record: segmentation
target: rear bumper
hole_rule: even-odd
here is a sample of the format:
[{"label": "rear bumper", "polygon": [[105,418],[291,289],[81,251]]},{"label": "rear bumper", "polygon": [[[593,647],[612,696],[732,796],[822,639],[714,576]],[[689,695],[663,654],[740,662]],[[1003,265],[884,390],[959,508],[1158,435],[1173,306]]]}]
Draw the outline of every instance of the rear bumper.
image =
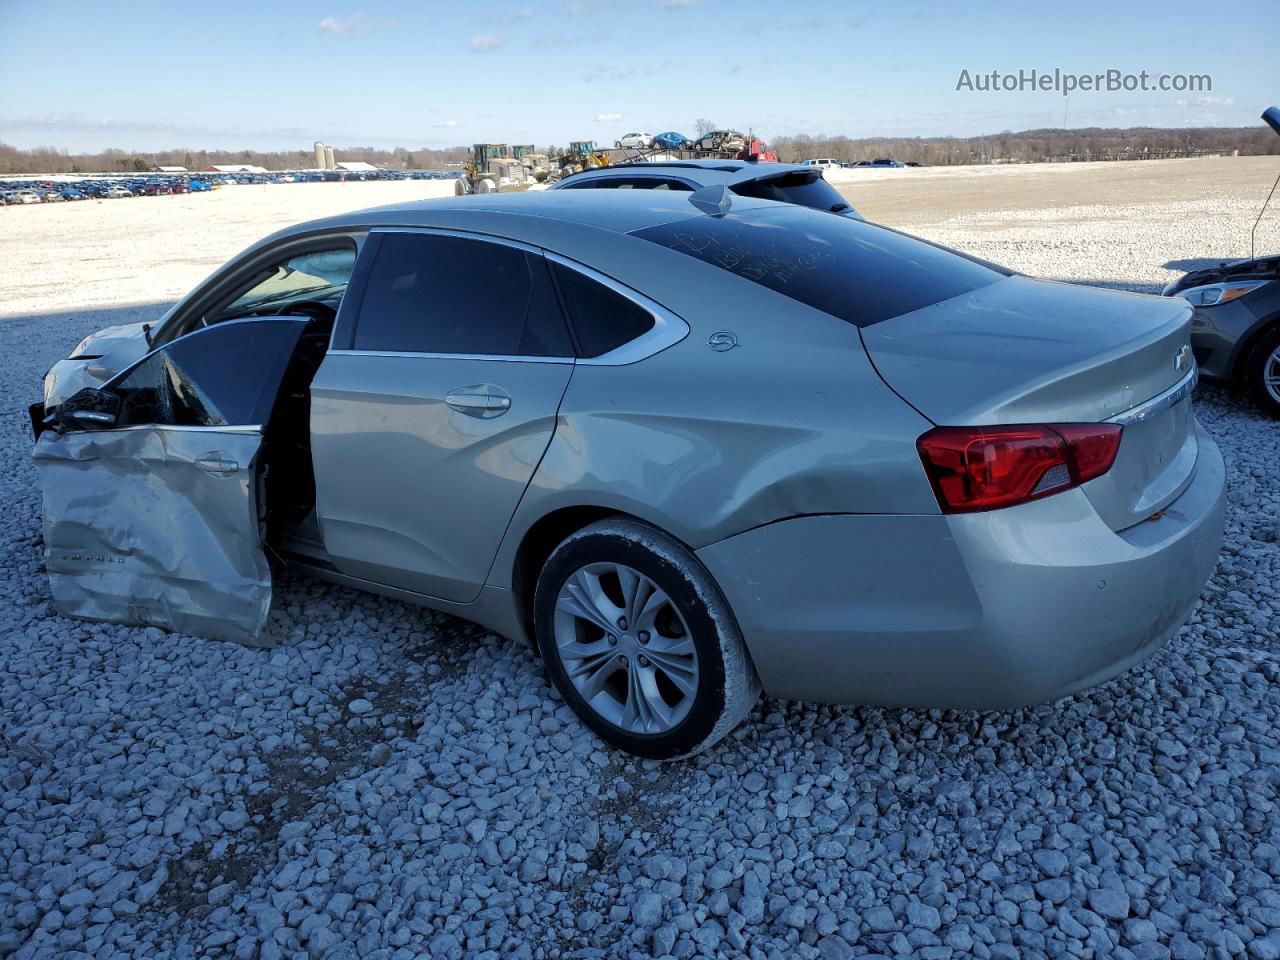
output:
[{"label": "rear bumper", "polygon": [[1117,534],[1104,524],[1080,489],[1010,509],[957,516],[806,516],[761,527],[697,551],[724,591],[736,615],[767,694],[798,700],[928,708],[1000,709],[1057,699],[1109,679],[1159,649],[1188,617],[1218,559],[1225,517],[1225,468],[1216,444],[1200,429],[1200,452],[1193,481],[1159,516]]}]

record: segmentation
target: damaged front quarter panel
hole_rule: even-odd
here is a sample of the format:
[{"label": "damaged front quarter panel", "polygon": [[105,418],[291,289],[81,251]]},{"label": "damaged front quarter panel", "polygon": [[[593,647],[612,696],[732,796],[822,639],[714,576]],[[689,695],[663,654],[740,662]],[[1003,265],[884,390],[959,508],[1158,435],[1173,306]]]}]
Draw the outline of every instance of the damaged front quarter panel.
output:
[{"label": "damaged front quarter panel", "polygon": [[55,609],[67,615],[98,621],[155,626],[174,631],[265,646],[261,637],[271,602],[271,576],[261,542],[255,475],[262,435],[258,427],[210,428],[150,426],[67,433],[44,431],[36,444],[34,458],[43,493],[45,556]]}]

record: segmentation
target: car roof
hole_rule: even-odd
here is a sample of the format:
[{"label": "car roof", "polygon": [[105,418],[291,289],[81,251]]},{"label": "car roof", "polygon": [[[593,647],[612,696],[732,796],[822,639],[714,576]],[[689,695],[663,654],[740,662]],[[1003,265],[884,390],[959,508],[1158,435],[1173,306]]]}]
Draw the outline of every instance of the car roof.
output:
[{"label": "car roof", "polygon": [[[291,235],[348,228],[354,229],[378,226],[452,227],[458,223],[459,215],[476,214],[491,224],[502,220],[501,234],[518,240],[527,227],[521,223],[530,219],[551,220],[621,233],[626,233],[699,215],[700,211],[690,203],[690,194],[685,192],[592,190],[582,191],[531,190],[517,193],[501,193],[430,199],[372,208],[299,224],[279,232],[268,240]],[[745,210],[765,206],[788,206],[765,200],[733,196],[733,210]]]},{"label": "car roof", "polygon": [[658,176],[666,175],[695,182],[701,186],[738,183],[775,176],[795,171],[813,174],[812,168],[801,164],[789,164],[740,160],[715,160],[648,161],[614,164],[607,167],[586,170],[563,179],[552,189],[558,189],[565,185],[588,180],[607,179],[617,176],[651,175]]}]

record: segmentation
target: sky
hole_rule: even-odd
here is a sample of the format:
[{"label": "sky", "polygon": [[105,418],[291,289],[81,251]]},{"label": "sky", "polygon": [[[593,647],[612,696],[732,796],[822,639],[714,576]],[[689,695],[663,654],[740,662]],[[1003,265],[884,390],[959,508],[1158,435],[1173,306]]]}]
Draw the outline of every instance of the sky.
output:
[{"label": "sky", "polygon": [[[423,148],[491,141],[544,145],[588,138],[605,143],[631,131],[692,133],[698,117],[767,138],[798,133],[852,136],[969,136],[1038,127],[1256,125],[1263,107],[1280,100],[1279,3],[1275,0],[1232,0],[1230,20],[1215,26],[1202,1],[1021,3],[969,0],[963,3],[746,0],[327,0],[206,3],[0,0],[0,141],[22,148],[46,145],[77,152],[104,149],[307,149],[317,139],[336,145]],[[962,76],[1056,70],[1077,74],[1104,72],[1209,75],[1213,89],[1190,92],[957,90]]]}]

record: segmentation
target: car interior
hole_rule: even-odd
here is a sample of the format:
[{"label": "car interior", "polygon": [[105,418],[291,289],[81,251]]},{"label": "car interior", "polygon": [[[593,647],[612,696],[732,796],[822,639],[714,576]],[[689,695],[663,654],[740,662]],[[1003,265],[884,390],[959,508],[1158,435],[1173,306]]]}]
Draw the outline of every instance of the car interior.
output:
[{"label": "car interior", "polygon": [[273,412],[265,427],[263,448],[264,518],[268,544],[299,538],[319,544],[321,538],[315,518],[316,490],[310,439],[310,385],[328,349],[338,308],[355,265],[356,249],[352,244],[300,255],[280,266],[222,310],[212,322],[261,316],[297,316],[310,318],[284,375]]},{"label": "car interior", "polygon": [[[321,246],[311,245],[240,280],[232,290],[216,292],[212,302],[183,319],[163,339],[169,342],[185,334],[224,323],[271,317],[299,317],[307,321],[288,362],[274,405],[265,423],[260,472],[262,516],[268,544],[287,539],[320,542],[315,519],[315,483],[310,444],[310,385],[327,352],[339,306],[356,263],[357,247],[348,237],[339,242]],[[165,378],[172,384],[179,384],[178,376],[170,369]]]}]

